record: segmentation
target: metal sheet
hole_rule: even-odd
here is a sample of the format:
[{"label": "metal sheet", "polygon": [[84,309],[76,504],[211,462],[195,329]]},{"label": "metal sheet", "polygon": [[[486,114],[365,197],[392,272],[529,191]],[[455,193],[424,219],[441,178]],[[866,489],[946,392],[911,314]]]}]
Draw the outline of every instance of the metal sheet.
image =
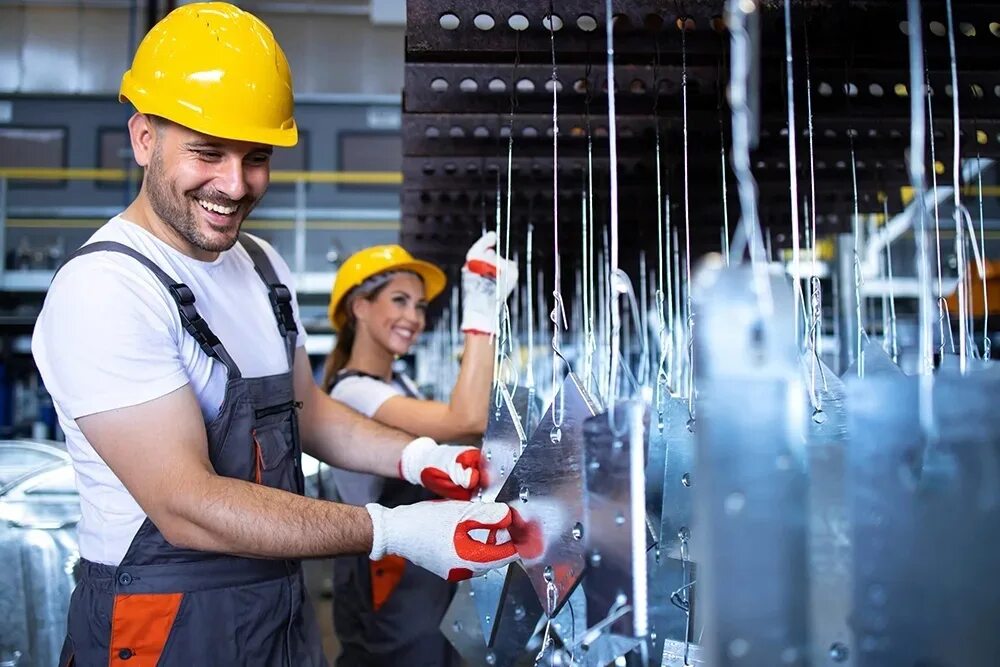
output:
[{"label": "metal sheet", "polygon": [[[649,631],[647,640],[649,648],[649,667],[660,667],[665,645],[671,642],[679,642],[683,647],[685,638],[688,633],[688,622],[686,613],[671,602],[671,594],[685,585],[684,564],[679,560],[668,557],[655,548],[651,548],[647,555],[647,578]],[[700,635],[697,624],[699,617],[696,611],[696,606],[692,606],[692,641]],[[690,580],[696,580],[696,566],[692,563],[687,563],[690,570]]]},{"label": "metal sheet", "polygon": [[[508,565],[500,569],[491,570],[484,575],[470,579],[477,616],[480,622],[485,642],[489,646],[493,645],[501,606],[504,599],[506,585],[508,577],[512,568]],[[517,569],[516,565],[513,569]]]},{"label": "metal sheet", "polygon": [[[528,440],[523,428],[521,415],[527,412],[528,397],[526,388],[518,388],[513,397],[506,385],[499,385],[494,391],[491,397],[487,428],[483,438],[482,453],[482,464],[485,475],[486,483],[481,492],[481,499],[493,502],[513,468]],[[515,396],[520,399],[521,413],[515,403]]]},{"label": "metal sheet", "polygon": [[613,415],[606,412],[587,420],[584,425],[586,471],[587,513],[583,538],[587,548],[589,566],[584,590],[587,596],[588,626],[594,627],[609,620],[603,632],[624,637],[644,637],[648,631],[646,577],[645,477],[644,464],[646,405],[638,400],[618,403]]},{"label": "metal sheet", "polygon": [[728,269],[710,265],[699,272],[695,287],[695,370],[697,374],[697,460],[695,493],[699,540],[694,554],[700,564],[696,594],[705,618],[704,658],[713,666],[801,664],[807,660],[809,603],[807,555],[808,502],[805,451],[807,409],[791,315],[797,312],[788,283],[769,277],[765,292],[748,265]]},{"label": "metal sheet", "polygon": [[848,380],[850,446],[847,478],[854,543],[853,624],[857,638],[850,650],[858,665],[995,665],[1000,652],[1000,636],[996,631],[996,619],[1000,617],[1000,595],[996,592],[1000,574],[1000,445],[995,435],[1000,431],[1000,413],[995,406],[1000,380],[994,373],[973,373],[963,378],[944,373],[935,379],[934,406],[939,438],[929,441],[921,434],[917,412],[918,378],[879,376]]},{"label": "metal sheet", "polygon": [[[595,414],[594,406],[576,376],[570,372],[565,378],[561,389],[536,428],[496,499],[510,505],[517,515],[517,525],[512,530],[522,562],[535,587],[539,599],[549,615],[557,612],[579,581],[584,569],[584,543],[578,529],[585,523],[583,421]],[[554,605],[546,602],[550,582],[554,587]],[[560,427],[554,427],[553,409],[558,409],[561,417]]]},{"label": "metal sheet", "polygon": [[[820,360],[815,369],[817,404],[807,426],[808,443],[807,458],[809,481],[809,526],[808,539],[810,578],[810,660],[813,665],[826,664],[830,659],[831,647],[850,646],[852,639],[848,622],[851,606],[851,542],[844,490],[847,436],[846,389],[842,380]],[[813,370],[809,359],[803,359],[805,383],[810,383]],[[854,663],[847,654],[838,664],[848,666]]]},{"label": "metal sheet", "polygon": [[[902,375],[903,373],[899,366],[893,362],[891,358],[884,350],[879,342],[873,339],[867,339],[862,347],[862,354],[864,358],[864,372],[866,376],[887,374]],[[857,377],[857,363],[855,359],[841,377],[845,379],[851,377]]]},{"label": "metal sheet", "polygon": [[[694,541],[698,537],[692,531],[693,519],[693,486],[696,481],[694,473],[695,463],[694,459],[695,441],[693,430],[688,427],[690,415],[686,401],[670,396],[664,403],[662,439],[665,451],[664,472],[662,480],[662,503],[659,548],[669,558],[680,559],[681,534],[688,536]],[[651,438],[656,432],[656,426],[651,425]]]},{"label": "metal sheet", "polygon": [[470,581],[458,583],[456,593],[441,623],[441,631],[469,665],[484,665],[500,667],[519,667],[533,664],[533,653],[525,648],[543,614],[530,582],[520,568],[513,566],[501,610],[495,643],[491,647],[486,645],[481,626],[476,620],[475,595]]}]

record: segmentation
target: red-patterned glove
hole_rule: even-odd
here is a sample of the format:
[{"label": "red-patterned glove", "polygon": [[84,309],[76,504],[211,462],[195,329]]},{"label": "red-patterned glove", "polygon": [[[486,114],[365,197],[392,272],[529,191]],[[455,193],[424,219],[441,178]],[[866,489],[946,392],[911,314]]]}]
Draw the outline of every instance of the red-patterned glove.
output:
[{"label": "red-patterned glove", "polygon": [[374,503],[366,505],[373,524],[373,544],[370,556],[371,560],[379,560],[388,555],[397,555],[449,581],[459,581],[484,574],[489,570],[501,567],[517,559],[517,552],[508,532],[512,519],[509,507],[503,503],[447,501],[429,501],[389,508]]},{"label": "red-patterned glove", "polygon": [[413,484],[420,485],[443,497],[461,500],[469,500],[480,483],[480,451],[475,447],[439,445],[431,438],[422,437],[414,440],[403,449],[399,464],[399,473],[401,478]]},{"label": "red-patterned glove", "polygon": [[517,265],[513,262],[498,256],[496,251],[497,237],[495,232],[487,232],[467,252],[465,264],[462,269],[462,297],[463,313],[460,329],[465,333],[495,334],[498,298],[504,302],[517,286],[518,274]]}]

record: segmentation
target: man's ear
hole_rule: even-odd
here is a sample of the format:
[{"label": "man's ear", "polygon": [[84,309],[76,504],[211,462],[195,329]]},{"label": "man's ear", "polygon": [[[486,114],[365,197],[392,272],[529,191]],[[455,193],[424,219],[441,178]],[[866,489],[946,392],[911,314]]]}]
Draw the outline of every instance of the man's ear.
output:
[{"label": "man's ear", "polygon": [[156,127],[152,118],[144,114],[136,112],[128,121],[129,135],[134,157],[138,166],[145,168],[149,164],[157,139],[157,133],[163,131]]}]

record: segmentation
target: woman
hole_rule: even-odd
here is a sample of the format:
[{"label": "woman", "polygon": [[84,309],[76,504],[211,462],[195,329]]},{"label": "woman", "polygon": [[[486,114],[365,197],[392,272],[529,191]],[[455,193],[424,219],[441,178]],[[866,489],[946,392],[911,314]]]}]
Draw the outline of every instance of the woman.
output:
[{"label": "woman", "polygon": [[[337,333],[337,344],[325,363],[323,386],[332,396],[371,418],[413,434],[432,437],[439,442],[477,443],[486,427],[494,358],[494,341],[498,297],[506,299],[517,283],[517,269],[513,263],[499,258],[495,251],[496,235],[491,232],[479,239],[468,252],[462,271],[464,349],[459,375],[448,403],[424,400],[410,378],[392,372],[393,361],[409,351],[425,327],[427,304],[442,292],[447,280],[439,267],[415,259],[398,245],[378,246],[359,251],[346,260],[337,273],[328,312],[332,326]],[[392,556],[373,563],[363,556],[337,558],[334,575],[334,626],[343,647],[337,667],[416,666],[437,667],[460,664],[459,659],[438,627],[453,594],[453,585],[414,565]],[[428,491],[404,481],[334,469],[333,476],[340,499],[351,504],[378,502],[389,507],[430,499]]]}]

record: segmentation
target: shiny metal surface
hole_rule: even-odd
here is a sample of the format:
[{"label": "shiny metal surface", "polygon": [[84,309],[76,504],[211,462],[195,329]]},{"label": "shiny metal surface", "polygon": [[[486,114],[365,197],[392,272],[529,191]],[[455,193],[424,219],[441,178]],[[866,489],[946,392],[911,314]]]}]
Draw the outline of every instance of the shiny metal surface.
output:
[{"label": "shiny metal surface", "polygon": [[[821,360],[815,369],[818,410],[814,407],[812,418],[807,422],[809,491],[809,517],[808,550],[810,582],[810,659],[812,664],[826,664],[830,659],[830,646],[851,646],[852,638],[848,622],[851,611],[851,534],[844,491],[845,461],[847,442],[846,386]],[[805,383],[811,382],[812,369],[809,360],[803,360]],[[849,652],[837,664],[848,666],[854,664]]]},{"label": "shiny metal surface", "polygon": [[471,580],[459,583],[456,593],[441,623],[441,631],[470,666],[509,667],[533,664],[534,653],[526,647],[542,617],[542,610],[536,598],[530,581],[521,568],[515,565],[511,569],[500,612],[502,620],[498,620],[496,637],[493,646],[487,646],[480,624],[476,622],[475,593]]},{"label": "shiny metal surface", "polygon": [[805,450],[807,409],[791,316],[796,312],[789,284],[769,277],[766,292],[756,283],[749,265],[728,269],[711,267],[699,272],[696,287],[695,368],[697,373],[695,498],[699,540],[694,555],[700,566],[695,594],[704,617],[705,635],[702,647],[706,662],[713,665],[803,665],[808,655],[809,604],[807,551],[808,499]]},{"label": "shiny metal surface", "polygon": [[856,640],[849,649],[857,665],[995,665],[1000,654],[1000,635],[996,631],[996,619],[1000,617],[1000,531],[1000,444],[995,436],[1000,430],[1000,414],[995,404],[1000,391],[1000,376],[985,371],[961,377],[943,373],[935,379],[934,406],[939,438],[927,439],[921,434],[917,414],[917,378],[881,376],[847,380],[851,445],[848,450],[847,479],[854,548],[852,624]]},{"label": "shiny metal surface", "polygon": [[[687,616],[683,610],[671,602],[671,594],[685,585],[682,561],[667,556],[654,547],[647,552],[647,579],[649,630],[647,639],[649,656],[648,667],[660,667],[665,645],[677,641],[684,647],[684,638],[688,631]],[[700,618],[696,598],[692,597],[691,602],[692,621],[691,638],[696,641],[701,633]],[[691,580],[697,581],[697,564],[689,563]],[[697,647],[692,643],[689,648],[693,650]]]},{"label": "shiny metal surface", "polygon": [[[868,339],[863,343],[862,350],[864,361],[864,375],[894,374],[899,375],[903,373],[899,366],[895,364],[882,347],[881,343],[873,339]],[[851,377],[857,377],[857,360],[854,360],[842,376],[845,380]]]},{"label": "shiny metal surface", "polygon": [[66,631],[66,617],[70,596],[75,583],[75,569],[79,560],[75,529],[79,516],[79,500],[75,490],[72,468],[65,450],[55,443],[14,441],[0,441],[0,561],[7,569],[6,575],[0,578],[0,663],[28,667],[46,667],[57,663]]},{"label": "shiny metal surface", "polygon": [[[593,403],[574,374],[570,373],[565,378],[561,389],[554,402],[546,411],[495,500],[511,505],[517,514],[519,527],[518,550],[523,564],[547,613],[556,614],[579,581],[584,569],[584,540],[574,536],[574,528],[585,523],[584,457],[583,422],[595,413]],[[554,409],[558,419],[554,421]]]},{"label": "shiny metal surface", "polygon": [[[527,436],[523,426],[522,415],[526,415],[528,403],[528,390],[522,387],[518,388],[513,396],[506,385],[501,384],[496,387],[491,397],[487,428],[483,437],[481,465],[485,473],[486,482],[482,490],[481,499],[488,501],[494,500],[513,469],[527,441]],[[519,412],[516,402],[521,404]]]},{"label": "shiny metal surface", "polygon": [[690,416],[686,401],[669,396],[664,403],[662,432],[658,434],[658,425],[650,424],[650,439],[658,437],[662,441],[665,452],[664,471],[662,482],[662,500],[659,548],[668,558],[680,559],[680,534],[690,535],[692,543],[697,541],[697,531],[693,529],[693,512],[694,486],[697,482],[694,457],[695,449],[695,436],[688,424]]},{"label": "shiny metal surface", "polygon": [[480,622],[485,643],[489,646],[493,645],[501,607],[504,600],[506,585],[511,569],[518,569],[516,564],[513,568],[509,565],[499,569],[491,570],[482,576],[476,577],[470,580],[476,612]]},{"label": "shiny metal surface", "polygon": [[587,600],[587,624],[592,628],[608,621],[602,632],[623,637],[644,637],[648,631],[646,563],[645,482],[644,465],[646,405],[638,400],[618,403],[613,415],[605,412],[585,421],[584,430],[586,468],[587,518],[582,527],[589,565],[584,583]]}]

